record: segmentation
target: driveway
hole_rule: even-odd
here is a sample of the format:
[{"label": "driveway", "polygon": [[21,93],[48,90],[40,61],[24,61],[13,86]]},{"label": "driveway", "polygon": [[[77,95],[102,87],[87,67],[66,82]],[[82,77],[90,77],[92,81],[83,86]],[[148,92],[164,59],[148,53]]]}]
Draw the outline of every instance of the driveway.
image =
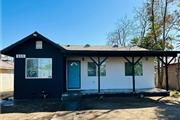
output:
[{"label": "driveway", "polygon": [[180,114],[179,116],[180,107],[180,103],[179,98],[163,97],[148,97],[144,98],[132,97],[106,97],[101,99],[97,98],[84,98],[77,102],[73,102],[73,101],[67,103],[63,103],[63,104],[58,100],[35,100],[27,101],[29,100],[14,102],[16,103],[12,106],[2,106],[1,110],[2,114],[0,115],[0,119],[3,120],[20,120],[18,119],[25,120],[80,120],[94,120],[92,119],[103,120],[109,119],[111,120],[116,119],[129,120],[133,119],[142,120],[147,119],[145,120],[156,119],[163,119],[168,120],[166,119],[175,120],[180,120]]}]

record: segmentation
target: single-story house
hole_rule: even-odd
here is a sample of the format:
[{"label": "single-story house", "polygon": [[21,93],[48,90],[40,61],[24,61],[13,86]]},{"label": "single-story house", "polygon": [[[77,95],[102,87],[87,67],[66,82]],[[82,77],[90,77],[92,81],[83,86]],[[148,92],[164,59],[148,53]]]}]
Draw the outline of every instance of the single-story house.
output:
[{"label": "single-story house", "polygon": [[[83,90],[97,90],[98,93],[100,93],[102,89],[110,90],[111,89],[132,89],[132,92],[135,93],[137,89],[148,88],[154,88],[154,58],[157,57],[161,60],[161,56],[175,58],[180,51],[151,51],[143,48],[135,47],[120,47],[116,45],[112,46],[92,46],[88,44],[84,45],[60,45],[48,39],[37,32],[35,32],[30,35],[15,43],[6,48],[1,51],[3,54],[8,55],[14,57],[15,66],[14,67],[14,99],[35,98],[39,98],[46,94],[50,98],[60,98],[63,93],[68,91]],[[168,91],[168,76],[166,79],[166,88]],[[163,61],[168,67],[169,61]]]}]

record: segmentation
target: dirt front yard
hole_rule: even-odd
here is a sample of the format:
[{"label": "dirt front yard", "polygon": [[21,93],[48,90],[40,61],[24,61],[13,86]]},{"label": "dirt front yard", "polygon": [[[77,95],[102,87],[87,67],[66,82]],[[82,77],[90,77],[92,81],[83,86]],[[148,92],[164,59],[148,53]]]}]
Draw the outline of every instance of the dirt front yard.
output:
[{"label": "dirt front yard", "polygon": [[[91,120],[95,119],[100,120],[116,119],[127,120],[135,119],[140,120],[157,119],[174,120],[180,120],[180,103],[179,98],[163,97],[148,97],[144,98],[132,97],[105,97],[101,99],[97,98],[84,98],[79,101],[75,102],[69,102],[65,104],[63,104],[58,100],[42,100],[20,101],[16,103],[12,106],[2,106],[1,111],[0,120]],[[71,109],[71,108],[75,108],[76,109]],[[70,106],[72,107],[67,107]]]}]

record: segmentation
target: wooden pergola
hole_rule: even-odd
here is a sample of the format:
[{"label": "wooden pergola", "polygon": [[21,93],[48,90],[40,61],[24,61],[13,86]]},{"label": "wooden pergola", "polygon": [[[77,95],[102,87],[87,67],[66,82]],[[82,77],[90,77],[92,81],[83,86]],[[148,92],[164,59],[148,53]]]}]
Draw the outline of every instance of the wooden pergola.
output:
[{"label": "wooden pergola", "polygon": [[[123,57],[126,61],[132,65],[132,92],[135,93],[136,93],[135,76],[135,65],[144,57],[156,57],[164,64],[165,68],[165,72],[166,78],[165,77],[166,88],[167,92],[169,90],[168,77],[168,65],[176,58],[179,53],[180,55],[180,51],[137,51],[139,50],[135,51],[94,51],[76,50],[67,50],[64,54],[64,56],[77,56],[88,57],[94,62],[98,69],[98,77],[97,75],[98,83],[98,93],[102,92],[101,91],[100,85],[101,83],[100,68],[102,64],[106,61],[108,57]],[[170,61],[168,61],[168,57],[171,57]],[[138,57],[138,59],[136,60],[133,58]],[[102,57],[102,61],[101,59]],[[95,59],[96,58],[98,59]],[[164,58],[166,59],[163,59]]]}]

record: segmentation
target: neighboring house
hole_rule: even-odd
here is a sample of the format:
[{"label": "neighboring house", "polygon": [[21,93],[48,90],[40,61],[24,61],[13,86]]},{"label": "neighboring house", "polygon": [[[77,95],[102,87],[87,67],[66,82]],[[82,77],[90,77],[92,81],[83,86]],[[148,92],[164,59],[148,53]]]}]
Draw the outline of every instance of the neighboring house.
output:
[{"label": "neighboring house", "polygon": [[1,57],[0,62],[0,92],[2,92],[13,91],[14,89],[14,66],[13,61],[5,60],[4,58],[2,59]]},{"label": "neighboring house", "polygon": [[[48,94],[47,98],[48,97],[53,98],[60,98],[63,93],[68,91],[79,90],[97,90],[97,92],[101,92],[102,89],[106,90],[117,89],[131,89],[135,93],[137,89],[154,88],[154,57],[165,56],[176,57],[180,51],[149,51],[149,50],[137,47],[128,47],[108,46],[102,46],[80,45],[60,45],[53,42],[36,32],[34,33],[15,43],[6,48],[1,51],[4,54],[14,57],[15,64],[14,77],[14,96],[16,99],[31,98],[36,98],[41,97],[42,94]],[[166,86],[168,91],[168,83]],[[165,80],[168,82],[168,79]]]}]

